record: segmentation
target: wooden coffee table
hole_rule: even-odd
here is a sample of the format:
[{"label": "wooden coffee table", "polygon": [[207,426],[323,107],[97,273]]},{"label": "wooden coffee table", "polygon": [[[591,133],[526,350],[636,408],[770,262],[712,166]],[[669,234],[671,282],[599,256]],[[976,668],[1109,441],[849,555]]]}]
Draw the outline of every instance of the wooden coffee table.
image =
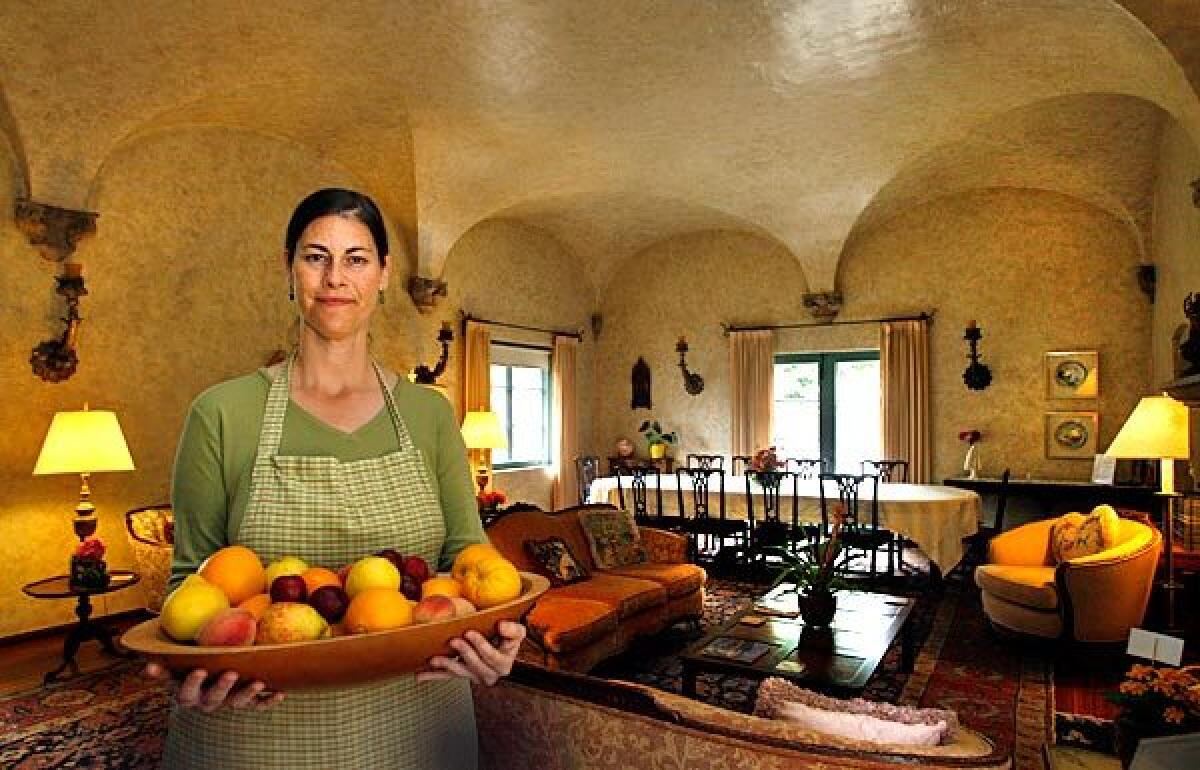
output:
[{"label": "wooden coffee table", "polygon": [[[856,591],[840,591],[837,595],[837,612],[830,629],[819,630],[806,627],[800,618],[767,614],[761,609],[770,608],[777,612],[795,611],[796,604],[792,586],[786,584],[776,589],[685,650],[680,656],[683,669],[683,694],[691,698],[696,696],[696,677],[700,672],[720,673],[759,679],[771,676],[780,676],[809,688],[837,695],[852,695],[860,693],[896,637],[902,635],[902,669],[911,672],[914,654],[912,634],[907,620],[916,600],[904,597]],[[756,616],[765,620],[760,626],[747,624]]]}]

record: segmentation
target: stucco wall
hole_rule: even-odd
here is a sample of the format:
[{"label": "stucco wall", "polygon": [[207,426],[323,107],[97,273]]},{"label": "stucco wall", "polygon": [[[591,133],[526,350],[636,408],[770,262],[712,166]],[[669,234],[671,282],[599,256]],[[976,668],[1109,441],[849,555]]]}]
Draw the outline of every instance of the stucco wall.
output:
[{"label": "stucco wall", "polygon": [[[1043,414],[1048,410],[1085,409],[1100,412],[1100,445],[1105,447],[1150,381],[1150,305],[1135,281],[1136,249],[1123,226],[1099,210],[1058,194],[998,188],[942,199],[904,213],[861,237],[844,259],[837,284],[847,298],[840,317],[849,319],[937,310],[931,329],[934,479],[958,474],[963,450],[956,432],[976,427],[986,434],[981,449],[984,474],[1010,467],[1017,476],[1089,478],[1091,461],[1046,459],[1043,449]],[[709,231],[660,243],[631,258],[601,301],[606,323],[597,351],[597,451],[604,456],[619,436],[632,437],[646,410],[629,409],[629,371],[639,355],[644,355],[653,373],[654,413],[668,429],[681,430],[678,453],[730,451],[728,348],[719,326],[722,321],[781,323],[806,320],[801,298],[806,282],[791,257],[775,245],[748,235]],[[1102,374],[1100,398],[1089,401],[1049,401],[1044,397],[1043,353],[1056,350],[1098,350]],[[877,327],[850,327],[778,333],[778,351],[877,347]],[[961,380],[966,351],[962,328],[973,317],[984,330],[981,351],[995,378],[990,389],[967,391]],[[683,393],[672,345],[681,333],[690,341],[689,365],[706,378],[706,392],[695,398]]]}]

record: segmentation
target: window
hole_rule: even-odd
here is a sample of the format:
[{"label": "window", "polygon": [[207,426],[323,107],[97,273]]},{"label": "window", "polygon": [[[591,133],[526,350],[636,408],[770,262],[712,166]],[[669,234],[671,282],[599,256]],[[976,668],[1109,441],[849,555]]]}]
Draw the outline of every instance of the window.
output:
[{"label": "window", "polygon": [[493,467],[499,469],[547,465],[551,463],[551,446],[550,349],[513,343],[495,342],[490,346],[491,409],[498,417],[507,437],[508,448],[492,450]]},{"label": "window", "polygon": [[807,459],[821,457],[829,468],[842,473],[859,473],[861,460],[881,459],[880,388],[879,355],[877,351],[783,354],[775,356],[773,432],[772,440],[781,456]]}]

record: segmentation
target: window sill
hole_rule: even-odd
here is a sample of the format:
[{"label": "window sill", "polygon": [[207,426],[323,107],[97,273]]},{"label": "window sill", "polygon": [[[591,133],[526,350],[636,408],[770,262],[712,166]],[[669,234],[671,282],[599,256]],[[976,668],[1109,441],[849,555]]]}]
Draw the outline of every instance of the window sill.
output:
[{"label": "window sill", "polygon": [[493,473],[496,475],[521,472],[542,470],[543,471],[550,471],[553,466],[546,464],[533,464],[529,465],[525,465],[500,468],[493,468]]}]

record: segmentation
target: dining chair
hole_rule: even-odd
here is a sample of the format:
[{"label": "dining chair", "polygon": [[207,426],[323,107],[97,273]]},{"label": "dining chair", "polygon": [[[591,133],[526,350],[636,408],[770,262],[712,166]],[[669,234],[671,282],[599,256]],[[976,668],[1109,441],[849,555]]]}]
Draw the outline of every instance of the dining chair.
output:
[{"label": "dining chair", "polygon": [[[797,474],[784,470],[745,476],[745,486],[747,521],[749,527],[748,564],[760,571],[766,568],[769,560],[768,555],[772,550],[789,547],[798,539],[796,535],[798,513]],[[785,520],[784,504],[790,496],[791,501],[790,516]]]},{"label": "dining chair", "polygon": [[579,504],[584,505],[590,502],[591,485],[599,475],[599,457],[592,455],[581,455],[574,458],[578,491]]},{"label": "dining chair", "polygon": [[796,474],[798,479],[814,479],[821,473],[825,472],[826,466],[824,459],[820,458],[813,459],[795,458],[788,457],[785,461],[785,468],[790,471]]},{"label": "dining chair", "polygon": [[733,455],[731,458],[731,472],[733,476],[745,475],[747,469],[749,468],[753,458],[747,455]]},{"label": "dining chair", "polygon": [[[887,554],[887,577],[895,575],[895,554],[897,546],[894,534],[879,526],[878,486],[879,476],[856,474],[822,473],[820,477],[820,502],[823,531],[829,534],[834,502],[840,503],[847,519],[841,531],[841,541],[845,555],[843,562],[845,572],[872,578],[881,576],[878,566],[878,552],[883,549]],[[852,566],[855,554],[870,555],[870,568],[865,570]],[[863,485],[869,486],[868,510],[864,511],[862,496]],[[836,499],[830,497],[826,489],[827,483],[831,483],[838,490]]]},{"label": "dining chair", "polygon": [[[827,466],[824,458],[815,458],[811,459],[790,457],[785,460],[785,468],[794,474],[794,486],[798,487],[800,481],[817,479],[825,471]],[[793,496],[792,540],[797,544],[819,540],[821,524],[817,523],[807,523],[801,524],[798,517],[798,500]]]},{"label": "dining chair", "polygon": [[[729,541],[742,552],[747,541],[748,523],[742,520],[727,519],[727,514],[724,469],[687,466],[676,469],[678,509],[682,518],[682,530],[688,534],[690,548],[695,559],[715,562]],[[712,503],[714,480],[716,485],[717,515],[713,516]],[[690,489],[690,507],[685,496],[685,489]]]},{"label": "dining chair", "polygon": [[686,463],[688,467],[695,468],[710,469],[714,468],[724,470],[724,456],[717,454],[704,454],[690,453],[686,455]]},{"label": "dining chair", "polygon": [[[661,474],[657,467],[648,465],[640,465],[631,467],[616,466],[615,471],[620,507],[625,510],[631,510],[637,523],[652,526],[666,526],[667,522],[663,520],[662,512],[663,508]],[[649,508],[650,479],[652,479],[656,505],[653,517]],[[627,480],[630,495],[627,502],[625,484],[622,479]]]},{"label": "dining chair", "polygon": [[866,460],[861,462],[861,471],[863,475],[874,475],[879,477],[882,483],[908,483],[909,464],[908,460]]}]

